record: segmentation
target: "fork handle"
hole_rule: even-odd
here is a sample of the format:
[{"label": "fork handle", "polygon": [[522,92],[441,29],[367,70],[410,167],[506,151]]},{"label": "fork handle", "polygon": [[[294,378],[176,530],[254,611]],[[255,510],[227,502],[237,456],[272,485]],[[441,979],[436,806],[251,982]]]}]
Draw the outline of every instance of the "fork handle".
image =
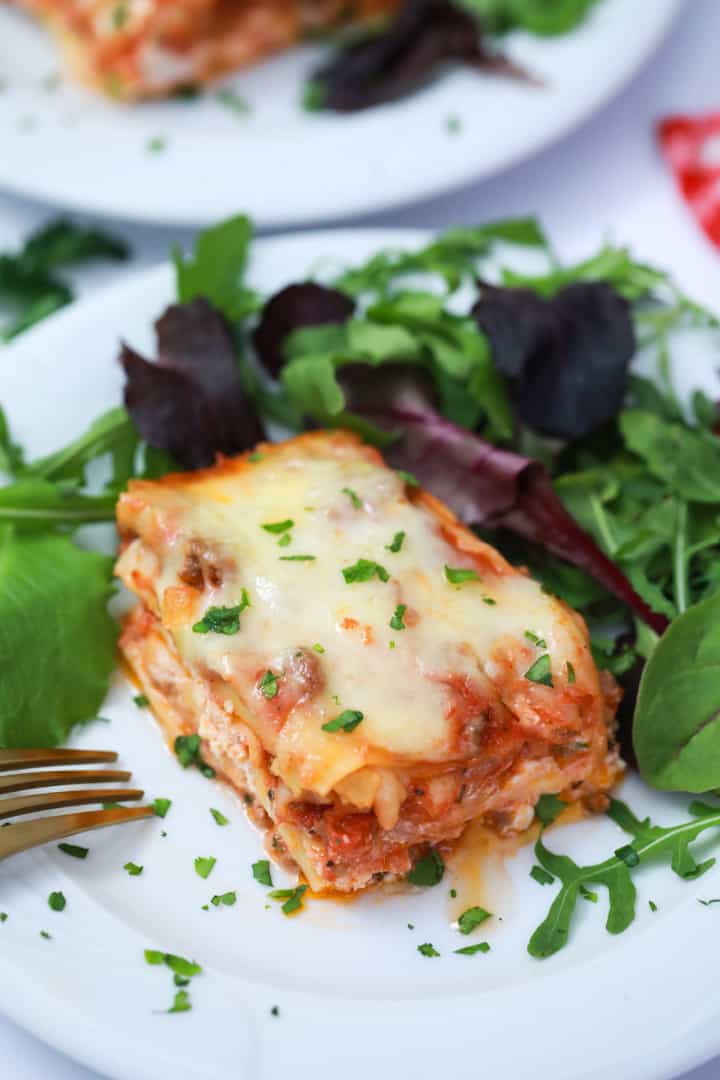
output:
[{"label": "fork handle", "polygon": [[152,805],[143,807],[125,808],[75,813],[41,818],[16,824],[0,830],[0,860],[31,848],[96,829],[151,817],[155,814]]}]

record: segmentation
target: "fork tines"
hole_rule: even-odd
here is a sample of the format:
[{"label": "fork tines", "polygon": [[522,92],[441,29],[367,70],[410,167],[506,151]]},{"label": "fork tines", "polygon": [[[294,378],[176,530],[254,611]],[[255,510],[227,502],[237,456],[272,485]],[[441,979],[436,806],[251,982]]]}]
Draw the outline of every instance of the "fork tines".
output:
[{"label": "fork tines", "polygon": [[[41,766],[72,766],[115,762],[118,754],[111,751],[52,749],[23,749],[19,750],[0,750],[0,819],[60,808],[100,803],[104,804],[140,800],[144,794],[142,790],[118,787],[120,783],[130,780],[131,773],[125,770],[60,768],[40,771]],[[0,859],[35,846],[64,838],[76,833],[153,816],[153,807],[145,806],[133,808],[114,806],[101,810],[37,818],[0,830]],[[105,788],[37,792],[31,795],[16,794],[37,789],[100,784],[113,785]]]}]

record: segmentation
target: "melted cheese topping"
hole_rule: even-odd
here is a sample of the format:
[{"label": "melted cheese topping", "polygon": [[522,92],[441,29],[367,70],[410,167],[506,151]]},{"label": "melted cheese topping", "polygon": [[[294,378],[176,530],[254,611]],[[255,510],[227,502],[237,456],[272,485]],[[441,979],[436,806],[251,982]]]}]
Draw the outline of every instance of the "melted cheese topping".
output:
[{"label": "melted cheese topping", "polygon": [[[133,484],[119,506],[120,529],[136,537],[119,562],[118,573],[149,602],[137,578],[149,579],[150,598],[186,664],[197,677],[209,680],[222,706],[243,716],[274,757],[273,769],[292,790],[326,795],[339,785],[358,806],[374,801],[384,766],[455,762],[473,754],[461,737],[470,723],[481,729],[490,706],[543,738],[554,724],[577,730],[600,713],[602,700],[583,622],[530,578],[509,566],[497,553],[457,525],[447,511],[406,485],[376,454],[348,435],[315,433],[201,473]],[[192,629],[209,608],[239,606],[245,589],[249,600],[236,634],[198,633]],[[388,575],[348,584],[342,572],[362,559],[379,563]],[[328,733],[321,727],[349,708],[363,713],[362,722],[350,732]],[[541,655],[549,655],[554,688],[528,681],[525,674]],[[186,583],[188,550],[201,551],[201,564],[214,570],[192,586]],[[446,567],[474,570],[480,578],[455,585],[447,580]],[[278,676],[278,697],[267,699],[258,684],[267,670]],[[285,715],[277,714],[287,685],[298,688]],[[458,702],[470,686],[474,697],[458,722]],[[404,630],[390,627],[398,605],[404,605]],[[294,524],[279,534],[263,528],[289,519]],[[398,533],[404,534],[399,552],[388,550]]]}]

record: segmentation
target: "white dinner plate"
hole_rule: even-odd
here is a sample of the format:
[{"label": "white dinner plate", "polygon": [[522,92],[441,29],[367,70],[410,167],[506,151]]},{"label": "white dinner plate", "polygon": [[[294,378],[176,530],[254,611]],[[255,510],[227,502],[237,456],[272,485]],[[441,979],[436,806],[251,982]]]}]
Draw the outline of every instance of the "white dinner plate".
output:
[{"label": "white dinner plate", "polygon": [[[695,883],[684,883],[665,866],[642,868],[637,875],[639,914],[627,932],[616,938],[605,932],[606,896],[596,904],[581,902],[569,946],[549,961],[532,960],[525,950],[531,932],[546,914],[555,886],[541,887],[527,875],[534,861],[530,848],[488,871],[482,900],[497,916],[480,935],[491,943],[490,953],[458,957],[453,950],[469,942],[449,926],[448,899],[453,877],[424,892],[366,894],[351,903],[312,899],[298,917],[286,918],[251,876],[251,862],[263,857],[261,840],[226,787],[178,767],[148,712],[132,703],[133,687],[118,673],[101,713],[110,723],[93,723],[74,738],[74,746],[114,748],[148,796],[172,798],[169,816],[88,835],[89,857],[81,862],[48,847],[0,863],[0,908],[10,916],[0,927],[0,1009],[47,1042],[118,1080],[255,1080],[389,1077],[532,1080],[665,1080],[720,1050],[717,972],[720,966],[719,906],[700,906],[698,899],[720,895],[720,866]],[[43,454],[77,435],[90,419],[121,400],[122,375],[116,358],[121,337],[142,350],[152,348],[151,324],[174,294],[172,272],[166,265],[126,280],[51,319],[1,355],[0,396],[15,435],[34,454]],[[278,238],[256,243],[250,281],[263,291],[278,288],[326,257],[354,262],[386,246],[419,245],[424,234],[348,230]],[[606,855],[628,840],[606,817],[555,829],[547,844],[587,863]],[[191,984],[192,1013],[166,1015],[173,993],[169,971],[144,963],[146,947],[195,958],[205,969]],[[675,268],[682,284],[702,295],[718,291],[720,271],[689,235],[677,238]],[[666,824],[683,820],[689,799],[653,793],[634,777],[620,791],[636,812]],[[649,219],[642,228],[635,220],[640,256],[660,259],[665,243]],[[201,910],[212,895],[236,889],[237,905]],[[213,855],[218,863],[206,882],[194,873],[194,858]],[[694,371],[706,381],[715,359],[701,343]],[[589,253],[601,239],[597,233],[564,245],[574,254]],[[49,910],[47,896],[62,889],[68,906],[61,914]],[[216,826],[208,808],[217,807],[232,821],[226,829]],[[424,942],[432,942],[442,956],[428,959],[416,950]],[[145,867],[139,878],[122,871],[129,859]],[[291,884],[289,876],[273,868],[276,885]]]},{"label": "white dinner plate", "polygon": [[[132,108],[108,102],[64,79],[57,85],[58,55],[43,30],[19,12],[0,6],[0,184],[24,195],[100,214],[182,225],[208,224],[243,207],[262,227],[295,224],[371,212],[431,196],[508,166],[568,131],[617,91],[655,49],[680,5],[680,0],[601,0],[582,27],[558,39],[540,39],[517,33],[507,40],[508,55],[543,80],[543,88],[464,70],[446,75],[429,88],[397,104],[350,116],[308,114],[299,105],[302,84],[323,49],[299,49],[231,79],[229,84],[251,105],[247,116],[222,107],[212,94],[201,101],[148,104]],[[161,139],[160,152],[147,148]]]}]

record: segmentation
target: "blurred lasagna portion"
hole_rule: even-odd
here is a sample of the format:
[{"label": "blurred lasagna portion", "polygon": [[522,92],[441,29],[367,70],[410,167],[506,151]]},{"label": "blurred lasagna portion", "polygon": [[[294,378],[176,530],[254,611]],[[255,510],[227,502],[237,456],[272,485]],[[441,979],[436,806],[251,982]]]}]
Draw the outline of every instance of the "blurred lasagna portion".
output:
[{"label": "blurred lasagna portion", "polygon": [[171,742],[181,735],[200,735],[202,756],[240,791],[255,821],[266,830],[269,854],[299,867],[313,889],[355,890],[379,879],[404,875],[430,846],[454,840],[473,819],[503,833],[526,830],[540,795],[552,793],[599,811],[607,805],[607,793],[622,769],[612,737],[618,692],[612,677],[597,672],[583,619],[462,526],[442,504],[384,464],[378,453],[347,433],[313,432],[198,472],[133,483],[119,501],[118,522],[123,545],[117,573],[141,601],[125,623],[121,646]]},{"label": "blurred lasagna portion", "polygon": [[55,34],[69,59],[70,67],[81,79],[114,96],[131,100],[144,97],[165,95],[184,87],[201,85],[224,74],[257,61],[267,55],[346,22],[367,20],[395,11],[399,0],[10,0],[42,19]]}]

